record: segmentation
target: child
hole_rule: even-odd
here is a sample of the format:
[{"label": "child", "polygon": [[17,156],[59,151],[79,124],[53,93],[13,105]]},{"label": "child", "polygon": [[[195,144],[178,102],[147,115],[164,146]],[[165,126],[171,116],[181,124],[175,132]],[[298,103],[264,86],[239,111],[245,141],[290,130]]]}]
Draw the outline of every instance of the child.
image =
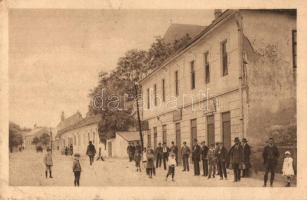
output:
[{"label": "child", "polygon": [[209,170],[209,174],[208,179],[210,179],[212,175],[213,178],[215,178],[216,166],[216,162],[217,158],[216,157],[216,153],[215,149],[214,144],[211,144],[209,149],[208,154]]},{"label": "child", "polygon": [[79,186],[80,184],[81,167],[79,160],[80,156],[80,154],[76,153],[74,156],[73,167],[72,167],[75,179],[74,180],[74,184],[75,186]]},{"label": "child", "polygon": [[150,178],[152,178],[153,172],[155,166],[154,165],[154,151],[152,149],[148,149],[147,152],[147,156],[146,154],[147,160],[147,166],[146,166],[149,177]]},{"label": "child", "polygon": [[47,153],[44,158],[44,163],[46,167],[45,174],[46,178],[48,178],[48,170],[49,172],[49,177],[52,178],[53,178],[52,175],[52,171],[51,169],[53,165],[52,155],[51,153],[51,149],[49,148],[47,148]]},{"label": "child", "polygon": [[294,176],[293,162],[293,158],[291,157],[291,153],[288,151],[286,151],[285,154],[284,162],[283,163],[283,167],[282,169],[283,175],[287,177],[287,183],[286,187],[290,187],[291,179],[292,176]]},{"label": "child", "polygon": [[175,171],[176,161],[175,154],[173,153],[171,153],[169,158],[168,161],[168,167],[169,165],[168,170],[168,172],[166,176],[166,182],[167,180],[169,175],[172,175],[172,181],[174,181]]},{"label": "child", "polygon": [[140,151],[139,150],[135,151],[135,153],[134,158],[137,170],[135,171],[139,172],[137,171],[141,172],[141,168],[140,164],[141,160],[141,156],[142,156]]}]

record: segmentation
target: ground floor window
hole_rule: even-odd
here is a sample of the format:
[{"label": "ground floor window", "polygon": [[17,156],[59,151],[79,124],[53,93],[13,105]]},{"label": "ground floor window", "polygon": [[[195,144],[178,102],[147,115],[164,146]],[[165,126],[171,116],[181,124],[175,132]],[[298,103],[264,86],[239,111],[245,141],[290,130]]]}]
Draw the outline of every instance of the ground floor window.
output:
[{"label": "ground floor window", "polygon": [[150,147],[151,145],[151,132],[149,129],[147,136],[147,146]]},{"label": "ground floor window", "polygon": [[163,125],[162,128],[162,142],[167,144],[167,125]]},{"label": "ground floor window", "polygon": [[215,132],[214,119],[214,115],[211,115],[207,116],[207,143],[208,145],[215,144]]},{"label": "ground floor window", "polygon": [[222,137],[224,145],[227,149],[230,149],[231,145],[231,127],[230,112],[225,112],[223,113],[222,114]]},{"label": "ground floor window", "polygon": [[193,144],[194,139],[197,139],[197,120],[196,119],[192,119],[191,122],[191,143],[190,143],[192,148]]},{"label": "ground floor window", "polygon": [[154,149],[156,149],[157,145],[157,127],[155,127],[153,128],[154,134]]}]

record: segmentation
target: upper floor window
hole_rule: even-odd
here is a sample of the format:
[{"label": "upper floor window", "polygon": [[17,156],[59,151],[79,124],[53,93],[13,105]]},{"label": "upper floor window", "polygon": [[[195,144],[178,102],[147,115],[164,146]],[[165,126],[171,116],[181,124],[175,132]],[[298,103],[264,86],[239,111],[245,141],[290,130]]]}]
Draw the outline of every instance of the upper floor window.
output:
[{"label": "upper floor window", "polygon": [[176,96],[179,96],[179,82],[178,75],[178,71],[175,71],[175,92]]},{"label": "upper floor window", "polygon": [[150,109],[150,90],[151,89],[147,88],[147,108]]},{"label": "upper floor window", "polygon": [[210,72],[209,57],[209,52],[206,52],[204,55],[204,59],[205,75],[205,82],[208,83],[210,82]]},{"label": "upper floor window", "polygon": [[162,79],[162,101],[165,102],[165,79]]},{"label": "upper floor window", "polygon": [[194,67],[195,61],[191,61],[190,63],[191,71],[191,89],[195,89],[195,65]]},{"label": "upper floor window", "polygon": [[154,84],[154,105],[157,106],[157,86],[158,85]]},{"label": "upper floor window", "polygon": [[297,67],[297,32],[296,30],[292,30],[292,52],[293,64],[293,68],[296,69]]},{"label": "upper floor window", "polygon": [[227,40],[225,40],[221,43],[221,47],[222,63],[222,75],[224,76],[228,75],[228,61],[227,46]]}]

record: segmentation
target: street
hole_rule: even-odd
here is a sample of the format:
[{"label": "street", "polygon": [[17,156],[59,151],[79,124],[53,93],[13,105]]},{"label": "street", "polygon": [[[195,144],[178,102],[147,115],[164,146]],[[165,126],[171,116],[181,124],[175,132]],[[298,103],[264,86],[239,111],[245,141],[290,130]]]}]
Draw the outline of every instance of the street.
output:
[{"label": "street", "polygon": [[[80,182],[80,186],[195,186],[218,187],[262,187],[263,183],[262,178],[264,173],[260,173],[252,178],[242,178],[240,182],[234,183],[233,180],[232,171],[228,169],[228,180],[220,180],[219,176],[208,180],[207,177],[193,175],[193,167],[191,164],[189,173],[182,172],[182,167],[180,166],[176,167],[175,181],[173,182],[169,176],[168,182],[165,179],[166,171],[162,168],[156,169],[156,175],[152,179],[148,178],[144,170],[141,173],[137,172],[133,162],[129,162],[128,159],[111,158],[104,161],[95,161],[92,166],[89,165],[89,161],[87,157],[83,156],[80,160],[82,170]],[[52,172],[53,178],[45,178],[45,167],[43,163],[43,157],[46,153],[38,153],[30,151],[10,153],[10,163],[9,167],[10,173],[10,185],[15,186],[73,186],[73,182],[74,178],[72,168],[73,157],[61,155],[56,151],[53,155],[53,165]],[[285,186],[285,178],[278,174],[274,183],[274,187],[281,187]]]}]

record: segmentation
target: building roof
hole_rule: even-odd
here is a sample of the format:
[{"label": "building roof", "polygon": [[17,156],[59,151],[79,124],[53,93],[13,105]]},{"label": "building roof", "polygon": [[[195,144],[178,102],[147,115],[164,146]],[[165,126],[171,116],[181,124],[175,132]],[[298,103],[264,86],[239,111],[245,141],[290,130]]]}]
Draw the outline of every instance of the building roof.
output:
[{"label": "building roof", "polygon": [[83,119],[81,114],[80,112],[76,112],[76,113],[60,122],[57,126],[57,128],[58,132],[60,130],[65,129],[79,122]]},{"label": "building roof", "polygon": [[58,137],[66,132],[71,130],[76,129],[93,124],[97,124],[99,123],[101,119],[101,115],[89,115],[84,118],[81,117],[81,120],[78,120],[66,127],[59,130],[58,129],[57,137]]},{"label": "building roof", "polygon": [[25,137],[30,136],[39,136],[45,133],[49,134],[50,133],[50,129],[47,127],[37,127],[28,132],[24,132],[24,134],[23,134]]},{"label": "building roof", "polygon": [[196,25],[188,24],[171,24],[164,35],[164,37],[163,38],[166,43],[172,43],[176,40],[178,40],[185,36],[187,34],[192,38],[196,36],[198,34],[203,30],[205,29],[205,26]]},{"label": "building roof", "polygon": [[129,142],[132,141],[136,141],[140,140],[140,136],[138,131],[123,131],[119,132],[116,132],[116,135],[118,135],[124,139],[125,140]]}]

